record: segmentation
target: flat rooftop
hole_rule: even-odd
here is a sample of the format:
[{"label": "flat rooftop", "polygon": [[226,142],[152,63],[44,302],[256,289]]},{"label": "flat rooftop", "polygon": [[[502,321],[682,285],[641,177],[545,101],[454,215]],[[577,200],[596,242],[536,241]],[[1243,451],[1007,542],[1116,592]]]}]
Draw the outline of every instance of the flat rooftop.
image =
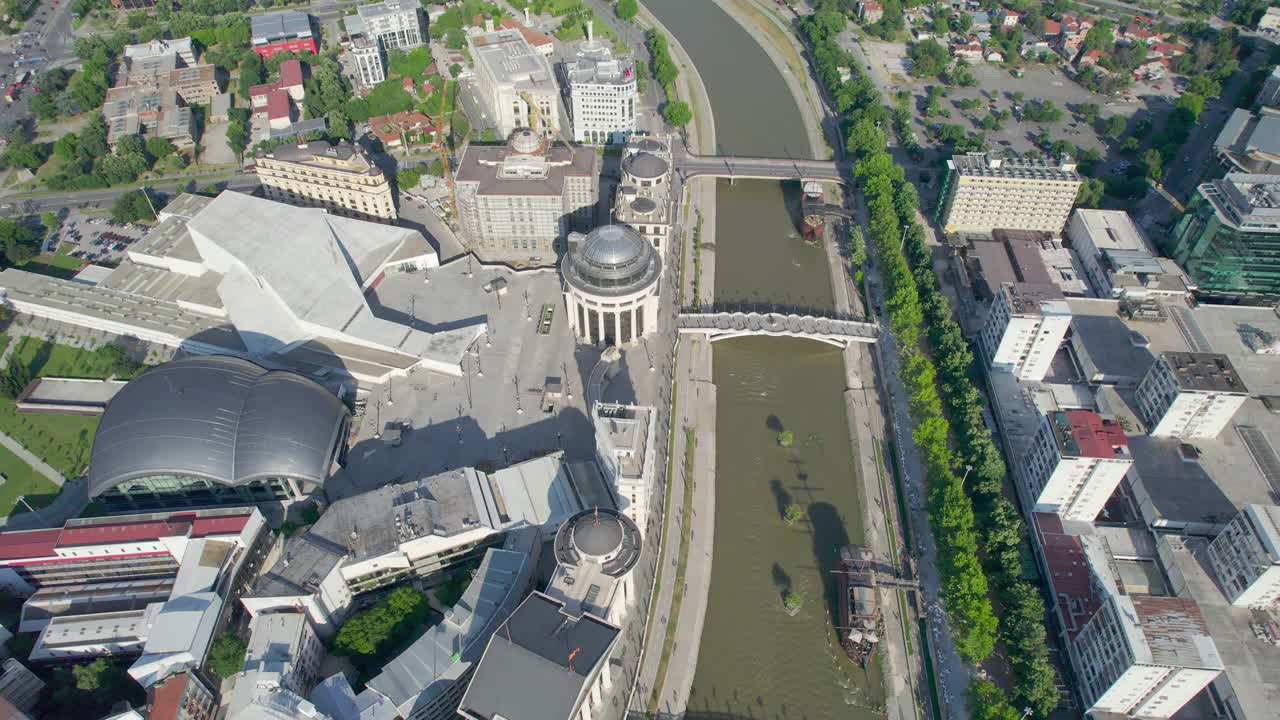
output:
[{"label": "flat rooftop", "polygon": [[[1026,238],[1004,236],[990,240],[981,239],[973,241],[968,249],[970,261],[977,276],[986,286],[983,290],[988,297],[993,296],[1003,283],[1031,283],[1039,285],[1052,285],[1052,280],[1041,256],[1039,243]],[[1059,290],[1058,297],[1063,296]]]},{"label": "flat rooftop", "polygon": [[1245,394],[1247,391],[1227,356],[1220,353],[1201,353],[1168,351],[1160,354],[1169,366],[1179,387],[1183,390],[1205,392]]},{"label": "flat rooftop", "polygon": [[[527,195],[562,196],[566,177],[593,178],[597,170],[597,159],[593,148],[586,146],[572,146],[554,145],[547,149],[544,155],[519,156],[506,145],[481,145],[471,144],[465,150],[457,171],[456,182],[477,182],[480,195],[514,196]],[[545,167],[539,168],[538,176],[501,177],[503,162],[517,162],[531,165],[542,164],[545,159]]]},{"label": "flat rooftop", "polygon": [[550,66],[545,57],[537,53],[519,30],[506,28],[487,33],[473,34],[467,39],[477,63],[483,65],[499,84],[510,85],[520,89],[558,91]]},{"label": "flat rooftop", "polygon": [[1033,283],[1016,282],[1004,284],[1004,288],[1008,289],[1013,315],[1067,315],[1071,314],[1061,289],[1057,285],[1047,283],[1039,284]]},{"label": "flat rooftop", "polygon": [[1069,182],[1081,182],[1081,177],[1072,163],[1053,163],[1043,159],[998,158],[988,153],[969,153],[961,155],[954,155],[948,161],[948,166],[963,177],[992,178]]},{"label": "flat rooftop", "polygon": [[1079,219],[1085,232],[1098,250],[1141,250],[1151,254],[1151,248],[1145,237],[1127,212],[1123,210],[1106,210],[1079,208],[1074,211],[1075,218]]},{"label": "flat rooftop", "polygon": [[1207,542],[1201,538],[1160,535],[1161,557],[1169,566],[1167,571],[1181,579],[1180,595],[1196,602],[1204,627],[1212,637],[1227,680],[1243,713],[1241,717],[1252,718],[1273,717],[1280,693],[1280,619],[1275,611],[1261,611],[1231,606],[1217,584],[1206,560]]}]

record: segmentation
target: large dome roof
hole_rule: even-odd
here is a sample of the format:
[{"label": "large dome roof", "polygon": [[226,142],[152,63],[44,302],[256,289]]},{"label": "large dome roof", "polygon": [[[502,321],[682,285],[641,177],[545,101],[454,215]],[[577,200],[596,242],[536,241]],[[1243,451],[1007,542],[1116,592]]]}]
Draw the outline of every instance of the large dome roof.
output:
[{"label": "large dome roof", "polygon": [[562,266],[566,280],[579,290],[596,295],[622,295],[634,292],[657,280],[661,270],[661,259],[651,244],[627,225],[608,225],[595,228],[567,254]]},{"label": "large dome roof", "polygon": [[644,179],[656,179],[667,174],[669,166],[665,160],[653,154],[646,152],[640,152],[626,158],[623,163],[623,169],[633,177]]},{"label": "large dome roof", "polygon": [[510,136],[508,141],[508,145],[511,150],[520,154],[536,154],[541,147],[541,138],[534,132],[527,128],[520,128],[513,131]]},{"label": "large dome roof", "polygon": [[590,565],[596,566],[607,576],[620,577],[630,571],[637,561],[641,551],[641,535],[638,526],[628,517],[612,509],[598,507],[582,511],[564,522],[558,531],[554,543],[555,558],[562,567],[579,568]]}]

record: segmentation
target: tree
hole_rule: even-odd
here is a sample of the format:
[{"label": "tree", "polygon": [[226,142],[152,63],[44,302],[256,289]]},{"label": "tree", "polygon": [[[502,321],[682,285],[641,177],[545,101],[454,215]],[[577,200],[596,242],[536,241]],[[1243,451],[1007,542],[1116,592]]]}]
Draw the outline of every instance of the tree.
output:
[{"label": "tree", "polygon": [[854,123],[849,129],[846,146],[848,151],[857,159],[877,151],[882,151],[886,146],[886,138],[884,132],[868,118],[862,118]]},{"label": "tree", "polygon": [[803,605],[805,597],[804,593],[792,590],[785,593],[783,600],[783,605],[785,610],[792,614],[797,613]]},{"label": "tree", "polygon": [[948,66],[950,59],[950,55],[946,48],[935,40],[929,39],[916,43],[912,46],[909,53],[912,63],[910,74],[915,77],[938,77]]},{"label": "tree", "polygon": [[208,670],[225,679],[233,676],[243,669],[247,647],[245,643],[236,635],[224,634],[215,639],[211,646],[207,666]]},{"label": "tree", "polygon": [[1095,103],[1085,103],[1077,106],[1077,111],[1086,122],[1091,124],[1095,122],[1098,117],[1101,110],[1100,106]]},{"label": "tree", "polygon": [[1163,158],[1159,149],[1151,148],[1143,153],[1142,159],[1146,172],[1147,177],[1157,182],[1161,180],[1163,176]]},{"label": "tree", "polygon": [[804,519],[805,515],[803,508],[798,504],[793,503],[787,505],[784,511],[784,521],[789,526],[794,525]]},{"label": "tree", "polygon": [[631,21],[638,13],[639,9],[638,0],[618,0],[615,6],[615,12],[620,19],[627,21]]},{"label": "tree", "polygon": [[1204,109],[1205,101],[1204,97],[1193,92],[1184,92],[1178,99],[1175,105],[1175,110],[1180,110],[1190,115],[1193,120],[1198,118],[1202,113]]},{"label": "tree", "polygon": [[792,447],[794,440],[794,434],[790,431],[785,430],[777,434],[777,441],[780,447]]},{"label": "tree", "polygon": [[176,147],[172,141],[166,138],[156,137],[151,137],[146,139],[145,144],[145,150],[148,155],[155,159],[159,159],[167,157],[177,151]]},{"label": "tree", "polygon": [[1115,38],[1112,21],[1102,20],[1088,31],[1082,46],[1083,52],[1095,49],[1110,53],[1115,44]]},{"label": "tree", "polygon": [[1056,123],[1063,118],[1064,112],[1051,100],[1033,100],[1025,104],[1023,111],[1023,116],[1027,121],[1041,123]]},{"label": "tree", "polygon": [[1207,98],[1220,96],[1222,90],[1221,83],[1210,76],[1205,74],[1198,74],[1189,78],[1185,89],[1186,93],[1192,93]]},{"label": "tree", "polygon": [[114,221],[118,223],[132,223],[141,220],[154,220],[156,216],[151,209],[150,202],[143,190],[135,190],[123,194],[118,197],[112,208],[111,214]]},{"label": "tree", "polygon": [[415,188],[418,184],[422,173],[420,169],[416,168],[406,168],[398,171],[396,176],[398,186],[401,191],[406,191]]},{"label": "tree", "polygon": [[981,678],[976,678],[971,682],[968,692],[973,720],[1019,720],[1021,713],[1015,708],[1009,704],[1003,692],[992,681]]},{"label": "tree", "polygon": [[250,96],[250,88],[263,83],[266,78],[266,71],[261,56],[251,50],[244,53],[239,65],[238,95],[244,100],[248,100]]},{"label": "tree", "polygon": [[1086,178],[1083,182],[1078,192],[1076,203],[1078,206],[1086,208],[1096,208],[1100,207],[1105,193],[1105,187],[1104,182],[1096,178]]},{"label": "tree", "polygon": [[1123,116],[1117,115],[1109,115],[1104,122],[1104,131],[1107,136],[1118,140],[1124,133],[1127,126],[1127,121]]},{"label": "tree", "polygon": [[663,119],[670,125],[674,127],[682,127],[688,124],[693,118],[693,114],[691,109],[687,102],[681,101],[668,102],[663,109]]},{"label": "tree", "polygon": [[10,144],[8,149],[0,160],[4,166],[19,166],[34,170],[39,168],[47,159],[50,153],[50,145],[43,143],[31,143],[24,141],[17,141]]}]

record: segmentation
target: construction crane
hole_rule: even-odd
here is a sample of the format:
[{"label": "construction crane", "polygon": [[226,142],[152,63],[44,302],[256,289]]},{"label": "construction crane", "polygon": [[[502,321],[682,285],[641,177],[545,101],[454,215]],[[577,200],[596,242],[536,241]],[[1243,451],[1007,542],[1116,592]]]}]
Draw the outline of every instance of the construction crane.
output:
[{"label": "construction crane", "polygon": [[[439,151],[442,164],[443,176],[448,187],[451,213],[451,220],[458,218],[458,212],[455,186],[450,167],[449,153],[446,142],[440,137]],[[444,78],[441,95],[440,108],[438,115],[437,125],[439,134],[444,121],[444,115],[448,93],[449,80]]]},{"label": "construction crane", "polygon": [[[521,90],[519,95],[529,108],[530,128],[537,133],[540,122],[542,113],[531,93],[527,91]],[[571,147],[572,143],[564,134],[558,122],[555,125],[555,130],[559,138],[567,147]]]}]

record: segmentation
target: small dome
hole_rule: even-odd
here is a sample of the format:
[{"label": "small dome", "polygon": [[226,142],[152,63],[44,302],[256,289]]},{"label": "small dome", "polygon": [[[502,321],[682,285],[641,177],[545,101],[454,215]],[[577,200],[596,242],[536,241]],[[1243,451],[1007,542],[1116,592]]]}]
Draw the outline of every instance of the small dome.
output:
[{"label": "small dome", "polygon": [[665,176],[668,172],[669,166],[665,160],[653,154],[646,152],[640,152],[626,158],[623,163],[623,169],[631,176],[642,179],[654,179]]},{"label": "small dome", "polygon": [[581,517],[573,526],[573,541],[577,550],[586,555],[597,557],[606,557],[611,555],[618,549],[623,537],[623,529],[617,517],[607,514],[597,514]]},{"label": "small dome", "polygon": [[632,142],[631,147],[641,152],[655,153],[664,152],[668,149],[665,144],[653,138],[639,138]]},{"label": "small dome", "polygon": [[640,197],[631,202],[630,206],[633,211],[641,215],[648,215],[654,212],[658,207],[656,202],[650,198]]},{"label": "small dome", "polygon": [[508,144],[509,148],[513,151],[520,154],[536,154],[541,147],[542,142],[540,137],[534,132],[527,128],[522,128],[514,130],[509,139]]},{"label": "small dome", "polygon": [[661,258],[651,244],[630,227],[625,225],[608,225],[595,228],[580,241],[572,246],[562,263],[562,271],[567,283],[581,291],[596,295],[625,295],[639,290],[657,281],[661,271]]}]

